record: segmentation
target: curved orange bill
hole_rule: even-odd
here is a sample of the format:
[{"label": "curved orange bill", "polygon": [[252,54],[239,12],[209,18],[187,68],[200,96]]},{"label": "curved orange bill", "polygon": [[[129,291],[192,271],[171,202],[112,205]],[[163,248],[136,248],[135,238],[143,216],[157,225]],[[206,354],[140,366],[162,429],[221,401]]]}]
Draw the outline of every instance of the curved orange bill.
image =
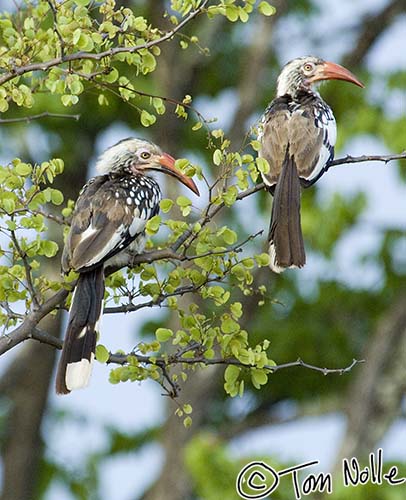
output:
[{"label": "curved orange bill", "polygon": [[330,79],[344,80],[352,83],[364,89],[364,84],[358,80],[356,76],[348,70],[342,66],[338,64],[330,62],[325,62],[322,71],[313,77],[313,81],[325,80]]},{"label": "curved orange bill", "polygon": [[175,159],[170,155],[164,152],[158,161],[161,167],[160,166],[159,170],[174,177],[195,193],[198,196],[200,196],[199,190],[193,180],[187,176],[175,167]]}]

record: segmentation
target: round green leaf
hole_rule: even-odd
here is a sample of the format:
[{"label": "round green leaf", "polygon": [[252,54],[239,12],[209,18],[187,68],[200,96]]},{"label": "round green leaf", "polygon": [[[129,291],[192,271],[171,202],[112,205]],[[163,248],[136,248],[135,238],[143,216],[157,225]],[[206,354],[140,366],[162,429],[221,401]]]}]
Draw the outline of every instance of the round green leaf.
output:
[{"label": "round green leaf", "polygon": [[158,341],[163,342],[164,342],[170,339],[173,335],[173,334],[172,330],[165,328],[158,328],[156,331],[156,337]]}]

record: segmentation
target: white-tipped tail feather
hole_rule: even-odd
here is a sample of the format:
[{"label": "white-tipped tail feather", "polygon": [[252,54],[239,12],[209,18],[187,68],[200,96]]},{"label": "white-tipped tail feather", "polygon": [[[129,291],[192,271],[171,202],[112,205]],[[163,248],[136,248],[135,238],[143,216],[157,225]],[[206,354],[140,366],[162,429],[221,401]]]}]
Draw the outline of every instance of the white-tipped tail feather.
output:
[{"label": "white-tipped tail feather", "polygon": [[273,272],[280,274],[281,273],[288,269],[298,268],[298,266],[294,265],[289,266],[285,267],[278,265],[276,252],[274,243],[270,241],[269,247],[269,251],[270,261],[269,266]]},{"label": "white-tipped tail feather", "polygon": [[63,348],[56,379],[56,390],[58,394],[67,394],[72,390],[84,387],[88,384],[91,375],[95,352],[97,337],[100,327],[100,323],[103,310],[104,282],[104,270],[103,265],[92,270],[80,274],[72,300],[69,316],[69,320]]},{"label": "white-tipped tail feather", "polygon": [[93,363],[95,355],[92,352],[90,360],[84,358],[80,361],[68,364],[66,368],[65,383],[68,390],[70,391],[86,387],[88,385],[92,371]]}]

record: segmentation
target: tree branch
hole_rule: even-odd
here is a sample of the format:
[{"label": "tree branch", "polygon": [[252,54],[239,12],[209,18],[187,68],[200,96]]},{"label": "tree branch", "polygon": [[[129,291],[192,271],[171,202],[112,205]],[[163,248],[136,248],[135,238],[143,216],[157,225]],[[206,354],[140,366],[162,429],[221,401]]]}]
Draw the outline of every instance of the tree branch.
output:
[{"label": "tree branch", "polygon": [[354,157],[349,155],[345,156],[346,157],[336,159],[330,162],[329,167],[341,165],[343,164],[358,163],[370,161],[381,161],[387,163],[391,161],[398,160],[406,159],[406,151],[399,154],[385,155],[363,155],[358,157]]},{"label": "tree branch", "polygon": [[36,339],[37,325],[43,318],[56,309],[59,305],[65,301],[69,293],[70,289],[64,288],[54,294],[51,298],[46,301],[37,309],[28,314],[23,322],[11,332],[0,337],[0,355],[6,352],[25,340],[31,338]]},{"label": "tree branch", "polygon": [[25,122],[29,123],[30,122],[35,120],[44,118],[48,117],[51,118],[55,118],[72,119],[77,121],[81,118],[79,114],[72,115],[70,114],[65,114],[46,112],[41,112],[43,113],[28,116],[13,118],[0,119],[0,124],[9,124]]},{"label": "tree branch", "polygon": [[[248,365],[235,358],[226,358],[220,357],[208,359],[202,355],[189,358],[184,358],[177,354],[167,357],[169,358],[147,356],[133,353],[127,355],[117,354],[111,354],[107,363],[126,365],[129,357],[135,357],[139,363],[146,364],[153,364],[166,367],[177,364],[186,364],[191,365],[198,364],[202,364],[206,366],[215,365],[232,365],[244,368],[255,368],[255,365]],[[365,362],[365,360],[359,360],[353,359],[351,363],[346,367],[342,368],[326,368],[316,366],[305,362],[300,358],[295,361],[276,365],[265,365],[264,368],[272,373],[285,369],[296,367],[301,367],[322,373],[324,375],[337,374],[342,375],[349,372],[358,364]],[[193,345],[189,350],[193,350]]]},{"label": "tree branch", "polygon": [[94,53],[82,51],[60,56],[45,62],[32,63],[27,65],[13,68],[12,70],[0,77],[0,86],[16,77],[35,71],[47,71],[53,67],[69,62],[81,60],[93,60],[98,61],[104,58],[114,56],[121,53],[132,53],[147,49],[160,44],[170,39],[187,24],[205,9],[209,0],[205,0],[197,9],[193,11],[175,27],[171,30],[167,32],[161,37],[157,39],[130,47],[114,47],[99,53]]},{"label": "tree branch", "polygon": [[60,50],[61,58],[64,58],[65,52],[65,42],[58,28],[57,19],[57,10],[53,3],[52,4],[52,0],[46,0],[49,6],[53,16],[54,31],[56,34],[59,40],[60,44]]},{"label": "tree branch", "polygon": [[[70,291],[75,285],[74,281],[60,290],[47,300],[37,309],[27,314],[23,322],[11,332],[0,337],[0,355],[6,352],[30,337],[39,340],[36,327],[40,320],[42,319],[59,306],[65,301]],[[150,263],[158,260],[169,259],[187,260],[185,257],[177,253],[179,249],[193,233],[193,228],[196,223],[192,223],[188,229],[168,248],[140,254],[134,257],[131,262],[132,266],[144,263]],[[368,161],[382,161],[386,163],[399,159],[406,159],[406,151],[400,154],[386,155],[365,155],[357,157],[347,156],[333,161],[330,166],[337,166],[342,164],[363,162]],[[204,211],[205,215],[198,221],[202,227],[212,220],[226,205],[224,202],[218,205],[210,205],[210,210]],[[241,200],[265,188],[265,183],[260,183],[239,193],[236,199]],[[304,366],[309,367],[300,360],[299,360],[288,366]],[[118,270],[117,268],[107,268],[106,275]],[[151,307],[158,304],[151,301],[151,305],[147,304],[141,305],[141,307]],[[319,369],[323,372],[330,373],[331,369]],[[138,306],[133,306],[134,310],[141,308]],[[274,371],[278,368],[272,367],[268,368]],[[115,308],[118,313],[120,308]],[[194,259],[200,256],[193,256]],[[335,371],[340,372],[341,368]]]},{"label": "tree branch", "polygon": [[[115,364],[124,365],[128,364],[128,357],[135,357],[139,363],[148,365],[153,364],[166,369],[172,365],[183,364],[193,365],[198,364],[207,366],[216,365],[234,365],[243,368],[255,368],[255,365],[247,365],[235,358],[227,358],[219,357],[208,359],[201,355],[189,358],[182,357],[185,353],[202,347],[197,343],[181,349],[176,353],[168,357],[156,357],[138,354],[133,352],[128,354],[110,354],[107,364]],[[282,370],[296,367],[300,367],[319,372],[326,376],[333,374],[343,375],[350,372],[357,364],[363,363],[366,361],[353,359],[351,363],[346,367],[342,368],[332,368],[320,367],[304,362],[300,357],[295,361],[289,362],[277,365],[267,365],[263,367],[273,373]],[[63,341],[38,328],[34,328],[28,337],[49,345],[58,349],[62,349]]]}]

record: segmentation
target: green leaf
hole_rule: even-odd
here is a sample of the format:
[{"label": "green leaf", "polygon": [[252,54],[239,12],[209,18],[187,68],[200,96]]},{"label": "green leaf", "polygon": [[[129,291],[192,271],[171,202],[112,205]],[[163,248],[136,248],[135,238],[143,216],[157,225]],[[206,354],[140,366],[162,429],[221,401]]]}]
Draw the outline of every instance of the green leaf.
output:
[{"label": "green leaf", "polygon": [[231,5],[227,5],[226,8],[226,16],[229,21],[234,22],[238,20],[239,16],[239,12],[238,7]]},{"label": "green leaf", "polygon": [[63,203],[64,199],[62,192],[56,189],[52,189],[51,192],[51,200],[54,205],[60,205]]},{"label": "green leaf", "polygon": [[95,354],[97,361],[99,361],[101,363],[106,363],[108,360],[110,355],[108,350],[104,345],[100,344],[99,343],[96,347]]},{"label": "green leaf", "polygon": [[249,20],[249,16],[248,12],[247,12],[243,9],[245,8],[239,7],[239,17],[242,22],[245,23]]},{"label": "green leaf", "polygon": [[119,74],[116,68],[112,68],[110,72],[106,75],[104,77],[104,81],[108,82],[109,83],[113,83],[118,79],[119,75]]},{"label": "green leaf", "polygon": [[160,208],[162,211],[162,212],[166,213],[170,211],[174,203],[173,200],[169,199],[162,199],[160,203]]},{"label": "green leaf", "polygon": [[258,152],[258,150],[259,152],[261,148],[261,144],[260,141],[256,140],[252,140],[251,143],[250,143],[253,149]]},{"label": "green leaf", "polygon": [[15,221],[11,220],[7,220],[6,223],[8,229],[12,231],[15,231],[17,229],[17,225]]},{"label": "green leaf", "polygon": [[63,105],[69,107],[67,106],[71,106],[75,104],[79,101],[79,98],[75,95],[65,94],[61,96],[61,100]]},{"label": "green leaf", "polygon": [[185,428],[189,428],[192,424],[192,418],[189,416],[188,416],[183,420],[183,424]]},{"label": "green leaf", "polygon": [[98,102],[100,106],[106,106],[110,103],[109,102],[107,98],[104,94],[99,94],[98,98]]},{"label": "green leaf", "polygon": [[240,325],[230,317],[227,317],[222,320],[221,325],[221,329],[223,333],[228,334],[235,333],[239,331],[240,329]]},{"label": "green leaf", "polygon": [[137,31],[145,31],[147,28],[147,23],[144,17],[139,16],[135,18],[134,17],[133,26]]},{"label": "green leaf", "polygon": [[230,310],[234,318],[238,318],[237,319],[241,317],[243,313],[242,312],[242,305],[240,302],[236,302],[232,304],[231,303]]},{"label": "green leaf", "polygon": [[261,267],[268,266],[270,261],[270,257],[268,253],[263,253],[258,255],[257,255],[254,257],[259,267]]},{"label": "green leaf", "polygon": [[195,131],[199,130],[202,126],[203,125],[202,122],[196,122],[194,126],[193,124],[192,130]]},{"label": "green leaf", "polygon": [[241,370],[241,368],[237,366],[233,365],[228,365],[225,371],[224,376],[225,381],[229,384],[235,384],[240,374]]},{"label": "green leaf", "polygon": [[145,127],[148,127],[156,122],[156,116],[152,114],[145,110],[142,110],[140,117],[141,124]]},{"label": "green leaf", "polygon": [[183,196],[179,196],[176,200],[177,205],[182,208],[184,208],[190,206],[192,203],[189,198],[186,197],[182,195]]},{"label": "green leaf", "polygon": [[271,16],[275,14],[276,10],[275,8],[266,1],[261,1],[258,6],[258,8],[259,12],[266,16]]},{"label": "green leaf", "polygon": [[221,164],[222,158],[223,157],[222,153],[220,149],[216,149],[213,154],[213,163],[217,166],[219,166]]},{"label": "green leaf", "polygon": [[157,215],[153,217],[146,223],[146,230],[147,234],[155,234],[158,232],[160,225],[161,221],[161,217],[158,215]]},{"label": "green leaf", "polygon": [[261,385],[265,385],[268,381],[268,377],[264,370],[256,369],[252,369],[251,372],[251,376],[252,382],[255,388],[260,389]]},{"label": "green leaf", "polygon": [[265,174],[269,173],[270,169],[269,165],[266,159],[261,157],[258,157],[256,160],[256,164],[258,169],[261,173]]},{"label": "green leaf", "polygon": [[157,113],[160,115],[164,114],[166,109],[165,106],[164,102],[161,98],[155,97],[152,99],[152,103]]},{"label": "green leaf", "polygon": [[173,331],[169,329],[165,328],[158,328],[155,333],[156,337],[159,342],[165,342],[170,339],[173,335]]},{"label": "green leaf", "polygon": [[17,198],[15,194],[16,193],[8,192],[3,192],[0,196],[0,207],[2,207],[6,212],[10,213],[14,211],[16,207]]},{"label": "green leaf", "polygon": [[233,245],[237,240],[237,233],[228,228],[225,228],[221,235],[224,241],[229,245]]},{"label": "green leaf", "polygon": [[58,251],[58,245],[56,242],[45,240],[46,241],[41,241],[40,248],[38,253],[42,255],[44,255],[49,258],[55,256]]},{"label": "green leaf", "polygon": [[185,414],[190,415],[192,412],[192,406],[189,404],[184,404],[183,406],[183,410]]},{"label": "green leaf", "polygon": [[156,67],[156,60],[154,56],[149,52],[144,53],[142,59],[143,69],[143,73],[146,74],[146,73],[154,71]]},{"label": "green leaf", "polygon": [[230,186],[227,190],[223,195],[223,199],[225,204],[228,206],[232,206],[236,200],[238,195],[238,191],[236,187],[237,186]]},{"label": "green leaf", "polygon": [[24,163],[19,163],[15,168],[16,173],[21,176],[27,176],[31,174],[32,170],[32,166],[28,164]]}]

